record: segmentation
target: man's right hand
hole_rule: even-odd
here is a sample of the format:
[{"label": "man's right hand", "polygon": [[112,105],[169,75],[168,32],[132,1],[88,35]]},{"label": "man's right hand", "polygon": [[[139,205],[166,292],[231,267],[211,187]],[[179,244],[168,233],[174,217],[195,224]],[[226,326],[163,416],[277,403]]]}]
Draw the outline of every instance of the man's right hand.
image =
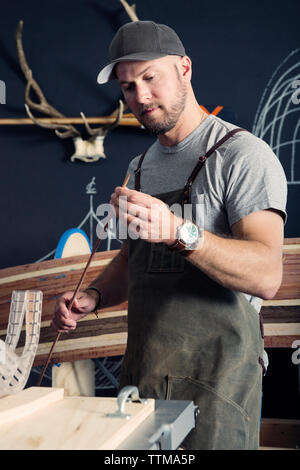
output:
[{"label": "man's right hand", "polygon": [[76,329],[78,319],[79,320],[94,310],[97,303],[97,300],[93,291],[86,292],[82,291],[78,292],[77,296],[73,303],[71,311],[68,308],[69,305],[74,293],[69,291],[63,294],[58,300],[56,304],[54,314],[51,325],[56,331],[61,332],[69,332]]}]

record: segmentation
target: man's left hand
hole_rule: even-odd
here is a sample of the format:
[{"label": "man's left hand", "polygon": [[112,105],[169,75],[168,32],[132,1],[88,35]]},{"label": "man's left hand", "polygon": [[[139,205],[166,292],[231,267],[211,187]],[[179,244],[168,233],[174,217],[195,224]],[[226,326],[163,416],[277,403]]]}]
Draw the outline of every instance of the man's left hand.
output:
[{"label": "man's left hand", "polygon": [[163,242],[169,245],[173,244],[175,241],[176,228],[182,224],[183,220],[172,212],[164,202],[152,196],[138,191],[120,187],[116,187],[114,192],[111,196],[110,204],[114,206],[117,215],[123,223],[127,225],[129,234],[133,239],[140,238],[150,242],[157,243]]}]

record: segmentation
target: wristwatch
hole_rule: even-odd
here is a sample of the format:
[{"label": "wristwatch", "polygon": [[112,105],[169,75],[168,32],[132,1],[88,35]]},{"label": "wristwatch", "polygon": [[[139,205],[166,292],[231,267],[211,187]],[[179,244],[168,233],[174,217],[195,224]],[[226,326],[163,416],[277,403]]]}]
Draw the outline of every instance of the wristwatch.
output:
[{"label": "wristwatch", "polygon": [[169,249],[173,251],[180,252],[183,254],[188,254],[188,252],[195,249],[200,238],[202,237],[203,229],[199,229],[197,225],[191,222],[187,221],[181,225],[177,228],[176,233],[176,240],[173,244],[169,246]]}]

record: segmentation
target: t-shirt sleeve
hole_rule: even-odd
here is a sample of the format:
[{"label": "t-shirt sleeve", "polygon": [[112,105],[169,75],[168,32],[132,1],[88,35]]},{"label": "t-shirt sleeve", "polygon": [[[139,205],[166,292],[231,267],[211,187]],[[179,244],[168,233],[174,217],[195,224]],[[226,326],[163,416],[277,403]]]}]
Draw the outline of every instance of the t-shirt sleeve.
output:
[{"label": "t-shirt sleeve", "polygon": [[223,177],[225,181],[225,201],[228,219],[230,226],[242,218],[254,212],[266,209],[274,209],[279,211],[285,224],[287,219],[286,207],[287,195],[287,183],[285,173],[279,160],[268,145],[262,140],[249,133],[249,135],[239,135],[228,148],[224,156],[223,172]]}]

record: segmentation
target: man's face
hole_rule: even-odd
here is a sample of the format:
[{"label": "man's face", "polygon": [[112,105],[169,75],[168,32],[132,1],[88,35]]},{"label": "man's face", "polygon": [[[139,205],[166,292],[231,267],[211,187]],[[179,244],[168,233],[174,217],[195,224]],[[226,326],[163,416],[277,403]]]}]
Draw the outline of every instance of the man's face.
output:
[{"label": "man's face", "polygon": [[150,61],[132,61],[120,62],[116,67],[116,73],[126,101],[131,110],[137,118],[152,135],[164,134],[173,128],[176,124],[185,106],[187,91],[186,83],[182,78],[180,74],[180,58],[176,56],[167,56],[163,58]]}]

